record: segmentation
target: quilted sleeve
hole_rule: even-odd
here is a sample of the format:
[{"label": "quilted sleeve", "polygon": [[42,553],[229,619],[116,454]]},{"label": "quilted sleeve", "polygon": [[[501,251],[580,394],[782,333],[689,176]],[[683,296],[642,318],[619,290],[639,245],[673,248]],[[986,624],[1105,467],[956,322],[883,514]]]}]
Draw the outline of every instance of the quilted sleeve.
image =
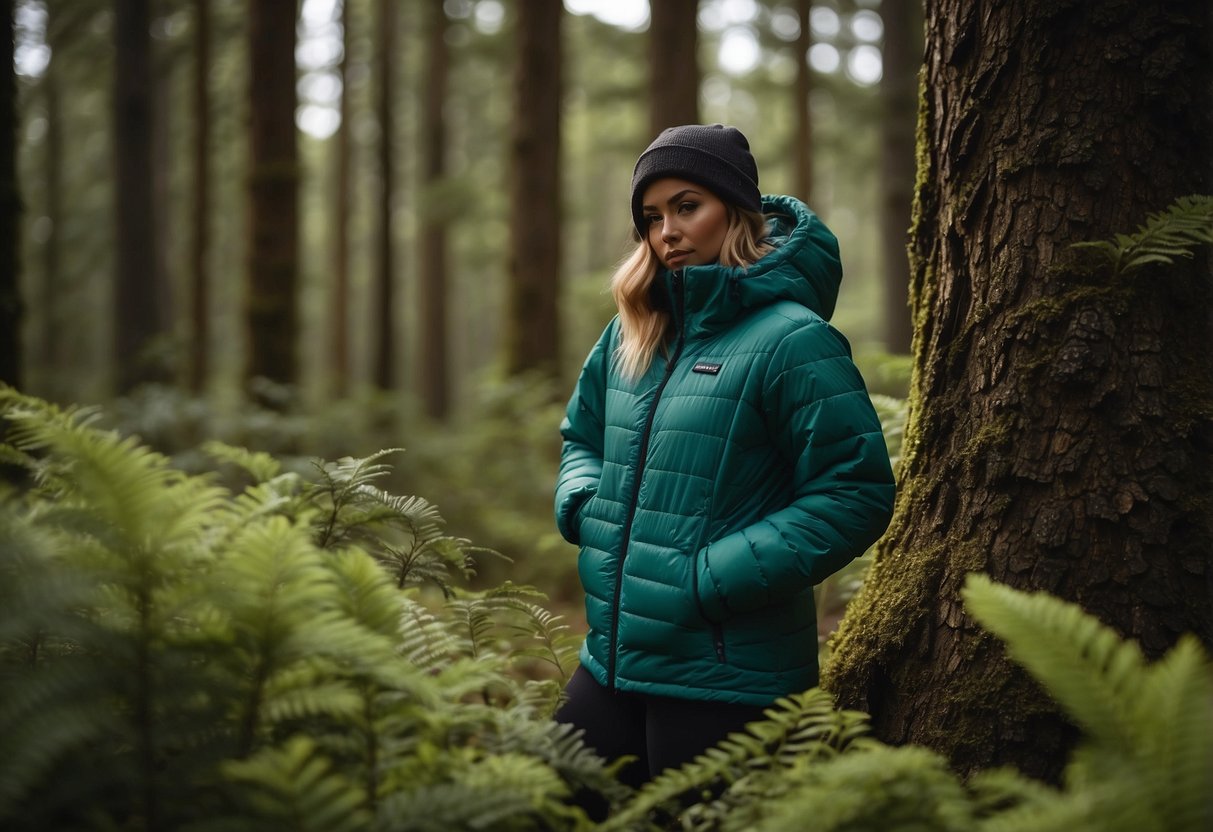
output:
[{"label": "quilted sleeve", "polygon": [[779,449],[793,464],[793,502],[756,522],[707,545],[698,553],[696,579],[704,616],[720,622],[733,613],[748,612],[782,600],[820,582],[862,553],[884,533],[891,516],[895,484],[880,424],[844,337],[823,321],[817,321],[788,334],[773,353],[764,386],[764,406]]},{"label": "quilted sleeve", "polygon": [[555,516],[557,526],[562,536],[571,543],[579,543],[578,511],[587,500],[597,492],[603,465],[605,392],[610,349],[616,325],[612,320],[588,355],[568,405],[560,430],[563,440],[561,460],[555,493]]}]

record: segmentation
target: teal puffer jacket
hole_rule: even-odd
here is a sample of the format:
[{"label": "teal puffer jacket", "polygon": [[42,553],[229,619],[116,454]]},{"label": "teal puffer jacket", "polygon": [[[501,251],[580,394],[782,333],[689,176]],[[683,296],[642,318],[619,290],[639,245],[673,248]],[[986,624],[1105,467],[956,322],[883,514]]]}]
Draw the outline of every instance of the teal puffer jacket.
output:
[{"label": "teal puffer jacket", "polygon": [[888,454],[874,409],[842,335],[826,323],[834,308],[841,274],[836,238],[802,202],[789,197],[765,197],[764,212],[773,215],[771,241],[777,248],[747,269],[711,265],[659,272],[654,289],[672,309],[675,337],[644,376],[634,381],[621,378],[613,358],[619,339],[618,319],[609,324],[585,362],[561,428],[564,441],[555,501],[557,526],[568,541],[580,545],[579,572],[586,595],[587,633],[580,660],[602,686],[648,694],[759,705],[818,684],[817,626],[812,587],[867,549],[882,534],[890,518],[894,489]]}]

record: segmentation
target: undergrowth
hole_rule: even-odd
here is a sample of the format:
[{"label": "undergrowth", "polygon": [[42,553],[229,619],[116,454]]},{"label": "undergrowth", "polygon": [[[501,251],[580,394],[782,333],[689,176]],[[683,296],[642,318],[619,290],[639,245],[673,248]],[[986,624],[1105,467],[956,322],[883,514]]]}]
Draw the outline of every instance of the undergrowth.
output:
[{"label": "undergrowth", "polygon": [[488,552],[449,532],[434,504],[390,490],[392,450],[298,467],[270,455],[212,441],[200,447],[213,469],[185,472],[138,441],[99,427],[95,411],[58,407],[0,388],[1,462],[25,472],[25,481],[0,495],[0,823],[5,830],[578,830],[595,828],[571,797],[593,791],[611,806],[607,830],[977,830],[981,832],[1195,830],[1213,827],[1208,787],[1213,766],[1213,675],[1201,646],[1187,637],[1156,664],[1075,606],[971,578],[964,594],[969,609],[1052,694],[1086,733],[1058,789],[1031,781],[1010,770],[989,771],[962,783],[930,749],[886,746],[869,736],[865,714],[836,710],[826,693],[815,689],[780,699],[760,722],[633,792],[570,729],[551,720],[580,641],[533,587],[506,581],[472,590],[467,579]]}]

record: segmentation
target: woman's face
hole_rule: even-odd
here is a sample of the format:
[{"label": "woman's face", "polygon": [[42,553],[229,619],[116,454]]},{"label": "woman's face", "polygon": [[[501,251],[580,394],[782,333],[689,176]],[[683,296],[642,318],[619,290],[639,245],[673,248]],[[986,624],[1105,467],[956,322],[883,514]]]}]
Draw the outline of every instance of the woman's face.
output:
[{"label": "woman's face", "polygon": [[680,269],[686,266],[715,263],[719,257],[729,225],[727,205],[703,186],[678,178],[662,178],[648,185],[643,195],[642,208],[648,242],[662,263],[671,270]]}]

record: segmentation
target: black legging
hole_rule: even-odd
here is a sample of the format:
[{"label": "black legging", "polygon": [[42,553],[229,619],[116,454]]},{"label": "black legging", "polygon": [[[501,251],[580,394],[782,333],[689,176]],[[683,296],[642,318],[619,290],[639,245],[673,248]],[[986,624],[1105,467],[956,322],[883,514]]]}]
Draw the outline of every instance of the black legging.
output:
[{"label": "black legging", "polygon": [[556,713],[555,720],[583,729],[585,742],[608,761],[627,754],[638,759],[620,772],[620,780],[636,788],[666,769],[682,766],[733,732],[742,730],[747,723],[762,719],[765,706],[721,703],[612,691],[598,684],[585,668],[579,666],[566,686],[567,701]]}]

